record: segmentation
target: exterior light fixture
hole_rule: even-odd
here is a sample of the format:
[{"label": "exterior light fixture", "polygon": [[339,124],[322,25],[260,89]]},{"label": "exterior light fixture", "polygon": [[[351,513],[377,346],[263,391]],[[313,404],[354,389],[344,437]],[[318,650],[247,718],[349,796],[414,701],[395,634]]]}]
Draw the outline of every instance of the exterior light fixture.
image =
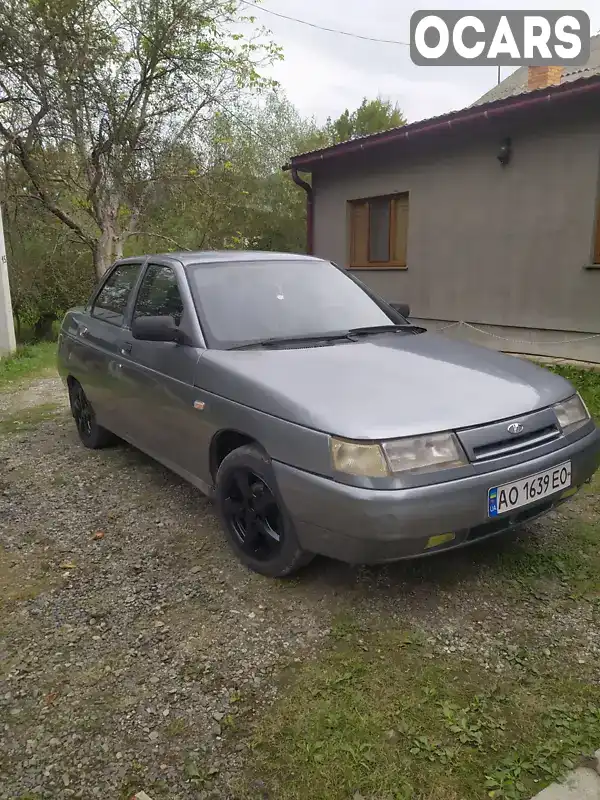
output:
[{"label": "exterior light fixture", "polygon": [[506,166],[509,162],[512,154],[512,143],[510,138],[506,138],[503,142],[498,153],[497,157],[499,161],[502,166]]}]

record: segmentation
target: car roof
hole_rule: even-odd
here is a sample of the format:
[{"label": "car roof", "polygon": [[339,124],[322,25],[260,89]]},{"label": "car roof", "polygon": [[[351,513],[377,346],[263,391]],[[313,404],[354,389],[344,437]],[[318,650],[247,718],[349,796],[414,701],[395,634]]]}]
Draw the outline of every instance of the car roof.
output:
[{"label": "car roof", "polygon": [[317,262],[322,260],[306,254],[280,253],[265,251],[222,250],[224,251],[181,251],[143,256],[150,259],[155,258],[176,260],[185,265],[197,265],[206,264],[261,261],[287,261],[308,260]]}]

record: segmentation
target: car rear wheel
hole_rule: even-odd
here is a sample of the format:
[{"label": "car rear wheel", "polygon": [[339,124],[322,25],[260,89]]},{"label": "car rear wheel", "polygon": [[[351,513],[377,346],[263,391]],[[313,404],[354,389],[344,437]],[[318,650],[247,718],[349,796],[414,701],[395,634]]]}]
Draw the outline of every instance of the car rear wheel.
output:
[{"label": "car rear wheel", "polygon": [[264,451],[254,445],[246,445],[231,452],[221,463],[217,474],[215,497],[222,525],[232,548],[242,563],[258,573],[271,577],[284,577],[290,575],[311,561],[314,556],[301,548],[291,519],[280,498],[270,460]]},{"label": "car rear wheel", "polygon": [[69,385],[69,395],[71,411],[75,421],[79,437],[84,446],[94,450],[106,447],[114,443],[116,438],[112,433],[101,426],[97,423],[94,410],[79,382],[73,380]]}]

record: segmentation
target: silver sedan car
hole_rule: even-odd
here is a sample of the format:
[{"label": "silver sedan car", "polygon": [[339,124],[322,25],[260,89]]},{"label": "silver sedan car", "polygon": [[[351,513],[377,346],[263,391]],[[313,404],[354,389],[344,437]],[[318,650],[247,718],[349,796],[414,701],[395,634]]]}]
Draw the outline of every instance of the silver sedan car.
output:
[{"label": "silver sedan car", "polygon": [[89,448],[103,447],[120,438],[141,449],[214,499],[227,539],[238,557],[253,570],[274,577],[289,575],[319,553],[353,563],[377,563],[441,552],[490,537],[541,515],[574,494],[596,471],[600,457],[600,435],[582,400],[566,380],[531,363],[437,335],[408,322],[408,308],[387,304],[344,270],[322,259],[286,254],[226,251],[177,253],[125,259],[113,264],[85,307],[67,312],[60,331],[58,360],[81,441]]}]

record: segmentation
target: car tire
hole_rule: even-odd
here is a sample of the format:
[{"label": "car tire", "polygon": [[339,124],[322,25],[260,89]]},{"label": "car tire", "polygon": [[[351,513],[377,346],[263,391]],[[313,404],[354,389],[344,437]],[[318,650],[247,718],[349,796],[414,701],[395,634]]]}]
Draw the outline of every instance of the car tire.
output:
[{"label": "car tire", "polygon": [[245,445],[233,451],[223,459],[216,477],[215,499],[221,523],[229,543],[239,560],[252,570],[268,577],[279,578],[290,576],[311,561],[314,556],[301,548],[292,520],[280,496],[270,458],[262,449],[255,445]]},{"label": "car tire", "polygon": [[75,421],[79,437],[84,446],[90,449],[99,449],[107,447],[115,443],[116,437],[109,431],[97,423],[94,410],[81,385],[75,380],[70,380],[69,385],[69,397],[71,412]]}]

